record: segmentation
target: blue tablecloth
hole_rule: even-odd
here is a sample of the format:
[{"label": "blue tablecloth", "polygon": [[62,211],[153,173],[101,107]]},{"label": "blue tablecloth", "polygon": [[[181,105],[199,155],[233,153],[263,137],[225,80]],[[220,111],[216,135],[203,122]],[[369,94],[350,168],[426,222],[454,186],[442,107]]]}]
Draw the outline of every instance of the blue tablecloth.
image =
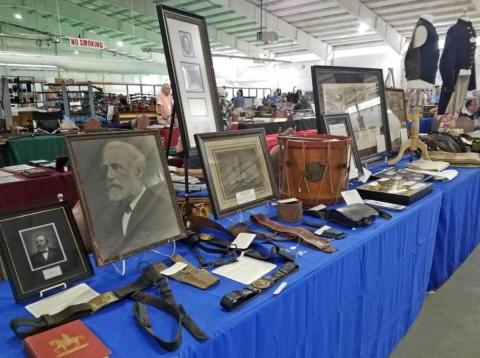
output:
[{"label": "blue tablecloth", "polygon": [[[459,171],[458,176],[452,181],[447,183],[435,181],[433,186],[444,194],[443,196],[435,244],[435,248],[428,290],[435,289],[442,285],[456,270],[465,260],[480,242],[480,168],[457,168],[451,167]],[[369,168],[373,173],[385,168],[386,164],[378,164]],[[402,168],[406,166],[407,158],[396,165]]]},{"label": "blue tablecloth", "polygon": [[[432,132],[434,118],[432,117],[430,118],[422,118],[419,123],[419,133],[425,133],[427,134]],[[412,122],[408,122],[407,126],[408,130],[412,125]]]},{"label": "blue tablecloth", "polygon": [[[175,297],[211,338],[200,344],[184,329],[182,346],[176,353],[165,353],[137,326],[132,312],[133,302],[126,300],[82,320],[111,348],[114,357],[151,357],[158,354],[163,356],[206,357],[386,357],[412,324],[423,303],[429,278],[442,195],[441,191],[436,190],[428,196],[397,214],[389,221],[378,219],[371,227],[348,231],[348,237],[332,244],[340,250],[332,255],[301,246],[297,248],[307,252],[297,258],[300,270],[285,280],[289,283],[280,295],[272,297],[272,288],[233,313],[224,311],[219,304],[221,296],[244,285],[222,278],[216,286],[204,291],[170,280]],[[18,357],[22,350],[21,339],[15,338],[7,323],[14,317],[28,315],[21,305],[15,304],[8,284],[3,282],[0,286],[0,347],[3,357]],[[150,252],[127,259],[127,275],[121,278],[111,265],[95,269],[96,275],[85,282],[101,293],[131,281],[137,277],[137,266],[141,261],[168,260],[161,256]],[[171,319],[161,312],[149,309],[157,334],[171,338],[174,324]],[[175,250],[196,264],[196,259],[180,242]],[[235,218],[223,219],[225,225],[240,219],[238,213]],[[159,249],[166,254],[171,254],[172,246]],[[253,211],[243,212],[243,221]],[[267,205],[252,211],[268,210]],[[296,243],[281,243],[288,248]]]},{"label": "blue tablecloth", "polygon": [[459,175],[450,183],[436,183],[434,186],[443,192],[443,198],[436,238],[435,248],[429,285],[429,289],[437,288],[447,280],[464,261],[480,242],[480,169],[468,168],[454,168],[459,171]]}]

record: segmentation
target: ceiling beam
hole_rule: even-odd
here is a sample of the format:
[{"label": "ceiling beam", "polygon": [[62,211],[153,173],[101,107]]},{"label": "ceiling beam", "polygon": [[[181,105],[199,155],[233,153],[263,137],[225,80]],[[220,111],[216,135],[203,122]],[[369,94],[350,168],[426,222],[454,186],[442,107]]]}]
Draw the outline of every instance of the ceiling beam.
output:
[{"label": "ceiling beam", "polygon": [[381,17],[365,5],[359,0],[337,0],[338,3],[344,8],[375,31],[390,47],[400,54],[406,40],[400,33],[391,26]]},{"label": "ceiling beam", "polygon": [[[212,26],[207,26],[210,40],[215,40],[233,48],[237,49],[241,52],[250,56],[261,57],[268,57],[270,56],[269,52],[257,47],[226,33],[226,32],[219,30]],[[144,14],[142,15],[156,17],[156,6],[154,2],[150,1],[138,1],[132,2],[128,0],[103,0],[108,3],[120,7],[124,7],[132,10],[137,13]],[[178,3],[186,3],[181,1]]]},{"label": "ceiling beam", "polygon": [[[320,40],[317,39],[296,27],[279,18],[268,11],[264,11],[265,23],[267,29],[276,31],[297,42],[308,51],[316,54],[323,59],[327,59],[330,49],[329,45]],[[213,3],[225,9],[234,11],[238,14],[243,16],[259,25],[260,25],[260,7],[245,0],[209,0],[210,3]]]}]

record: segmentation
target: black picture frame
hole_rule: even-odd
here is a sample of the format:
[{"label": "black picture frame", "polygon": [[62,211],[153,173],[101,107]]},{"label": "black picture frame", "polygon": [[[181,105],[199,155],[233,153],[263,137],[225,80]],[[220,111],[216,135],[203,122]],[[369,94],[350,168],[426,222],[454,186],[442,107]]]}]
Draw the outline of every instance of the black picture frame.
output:
[{"label": "black picture frame", "polygon": [[[319,134],[326,134],[347,136],[352,138],[352,155],[357,172],[358,176],[359,177],[363,176],[363,168],[360,156],[357,149],[356,142],[350,119],[349,114],[347,113],[341,113],[337,114],[320,114],[317,118],[317,128]],[[344,126],[345,132],[332,132],[330,125],[336,125],[341,124]],[[354,179],[356,177],[350,177],[350,179]]]},{"label": "black picture frame", "polygon": [[[77,225],[67,201],[63,201],[52,204],[2,215],[0,219],[0,240],[1,254],[15,299],[18,302],[37,296],[43,291],[63,283],[68,284],[88,277],[93,275],[93,269],[81,238]],[[40,251],[48,249],[46,254]]]},{"label": "black picture frame", "polygon": [[[100,266],[128,257],[173,240],[178,240],[186,237],[186,232],[177,202],[164,151],[161,142],[160,132],[156,130],[144,130],[140,131],[128,131],[71,135],[65,137],[74,176],[80,198],[80,202],[91,239],[96,262]],[[130,180],[125,179],[123,185],[117,175],[113,174],[115,165],[130,173]],[[106,161],[106,147],[115,144],[116,148],[108,148],[112,153]],[[124,221],[126,211],[130,216]],[[135,205],[131,207],[136,194]],[[125,158],[130,152],[130,160]]]},{"label": "black picture frame", "polygon": [[[363,110],[372,108],[379,99],[379,105],[378,114],[381,118],[377,119],[378,125],[371,127],[367,127],[364,122],[362,131],[374,131],[379,133],[378,136],[383,135],[385,150],[377,151],[377,144],[363,149],[358,140],[360,131],[353,124],[353,119],[350,118],[357,143],[357,148],[362,162],[367,163],[383,159],[390,153],[391,147],[388,123],[383,75],[382,69],[353,67],[329,66],[324,66],[316,65],[311,67],[316,115],[327,114],[333,114],[341,112],[349,113],[348,108],[353,109],[358,113],[359,118],[364,118],[359,112]],[[355,94],[362,94],[362,96],[367,96],[369,90],[375,92],[374,99],[368,99],[362,98],[365,104],[365,108],[361,109],[358,102],[352,105],[351,99],[355,99]],[[323,85],[339,85],[331,99],[326,103]],[[368,138],[372,141],[374,138]],[[345,97],[345,101],[341,100]]]},{"label": "black picture frame", "polygon": [[[218,103],[218,96],[206,22],[204,17],[184,11],[161,5],[157,5],[157,11],[165,56],[175,104],[175,112],[177,116],[183,146],[187,152],[193,155],[197,153],[196,143],[193,136],[198,133],[223,131],[223,122]],[[206,107],[199,111],[203,114],[191,113],[194,109],[189,99],[205,98]],[[202,83],[189,88],[188,83],[189,73],[194,76],[195,80],[199,79]],[[189,44],[186,49],[182,40],[186,40]],[[197,68],[201,69],[199,73],[191,72]],[[197,100],[196,105],[200,104]]]},{"label": "black picture frame", "polygon": [[[394,129],[399,127],[399,129],[407,129],[407,111],[406,107],[405,94],[403,89],[391,88],[385,88],[385,97],[386,101],[387,113],[389,125],[389,131],[391,144],[391,148],[392,152],[398,152],[402,144],[400,132],[394,134]],[[399,121],[401,123],[396,123]]]},{"label": "black picture frame", "polygon": [[[212,205],[213,212],[216,218],[224,217],[237,211],[254,207],[268,200],[278,197],[278,190],[275,180],[264,130],[264,128],[237,131],[197,134],[195,137],[206,179],[210,201]],[[252,188],[255,192],[255,199],[244,203],[238,203],[236,193],[244,191]]]}]

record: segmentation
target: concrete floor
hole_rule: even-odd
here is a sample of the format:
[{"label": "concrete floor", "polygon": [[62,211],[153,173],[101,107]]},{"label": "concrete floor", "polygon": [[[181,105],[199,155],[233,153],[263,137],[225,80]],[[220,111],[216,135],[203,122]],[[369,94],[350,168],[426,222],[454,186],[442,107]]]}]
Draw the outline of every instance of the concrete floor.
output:
[{"label": "concrete floor", "polygon": [[390,358],[473,358],[480,357],[480,245],[476,249],[454,274],[436,293],[428,295],[421,311],[414,324],[396,348]]}]

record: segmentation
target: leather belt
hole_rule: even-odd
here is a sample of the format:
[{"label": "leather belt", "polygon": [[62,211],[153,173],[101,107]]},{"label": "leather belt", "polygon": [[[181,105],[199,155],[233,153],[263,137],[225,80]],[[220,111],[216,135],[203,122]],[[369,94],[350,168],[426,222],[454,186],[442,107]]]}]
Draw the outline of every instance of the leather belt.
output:
[{"label": "leather belt", "polygon": [[260,226],[289,237],[295,237],[300,239],[302,243],[307,244],[327,253],[332,253],[337,251],[337,249],[331,246],[324,240],[320,238],[308,230],[304,228],[298,227],[293,227],[282,225],[270,219],[262,214],[256,214],[250,216],[250,220]]},{"label": "leather belt", "polygon": [[155,282],[162,278],[160,267],[165,267],[160,261],[145,268],[142,275],[137,280],[130,284],[122,287],[112,292],[107,292],[100,295],[85,303],[72,305],[57,313],[52,315],[47,314],[43,315],[38,318],[23,317],[15,318],[10,322],[10,326],[17,336],[24,338],[29,336],[55,327],[74,320],[90,315],[107,306],[128,297],[135,292],[143,290],[155,284]]},{"label": "leather belt", "polygon": [[287,262],[279,269],[270,275],[267,275],[255,281],[241,290],[236,290],[229,293],[222,297],[220,304],[221,306],[230,311],[234,310],[260,294],[265,290],[272,286],[277,282],[294,272],[298,269],[298,264],[291,262]]},{"label": "leather belt", "polygon": [[[241,250],[230,247],[232,240],[224,240],[212,239],[207,241],[201,240],[198,235],[191,235],[184,241],[191,245],[202,267],[208,267],[225,265],[236,261],[239,254],[243,251],[246,256],[262,260],[269,260],[277,257],[289,261],[294,261],[295,257],[287,250],[268,240],[260,240],[265,237],[269,239],[274,236],[253,232],[243,225],[235,225],[233,229],[228,230],[221,225],[204,217],[196,216],[191,216],[187,218],[187,228],[196,232],[201,232],[205,229],[211,229],[225,233],[234,239],[240,232],[249,232],[257,235],[255,242],[251,244],[249,249]],[[220,260],[216,260],[207,262],[199,250],[211,253],[216,253],[222,255]],[[262,244],[268,245],[270,248],[269,252],[264,253]]]},{"label": "leather belt", "polygon": [[[138,291],[134,292],[131,297],[136,301],[134,308],[135,317],[142,328],[164,349],[171,352],[176,350],[181,345],[182,339],[182,324],[197,340],[207,340],[209,337],[199,328],[188,314],[182,305],[176,303],[166,278],[162,277],[155,285],[158,289],[160,298]],[[175,337],[172,341],[166,341],[155,335],[152,324],[149,318],[147,309],[144,305],[149,305],[165,312],[177,320],[178,325]]]}]

